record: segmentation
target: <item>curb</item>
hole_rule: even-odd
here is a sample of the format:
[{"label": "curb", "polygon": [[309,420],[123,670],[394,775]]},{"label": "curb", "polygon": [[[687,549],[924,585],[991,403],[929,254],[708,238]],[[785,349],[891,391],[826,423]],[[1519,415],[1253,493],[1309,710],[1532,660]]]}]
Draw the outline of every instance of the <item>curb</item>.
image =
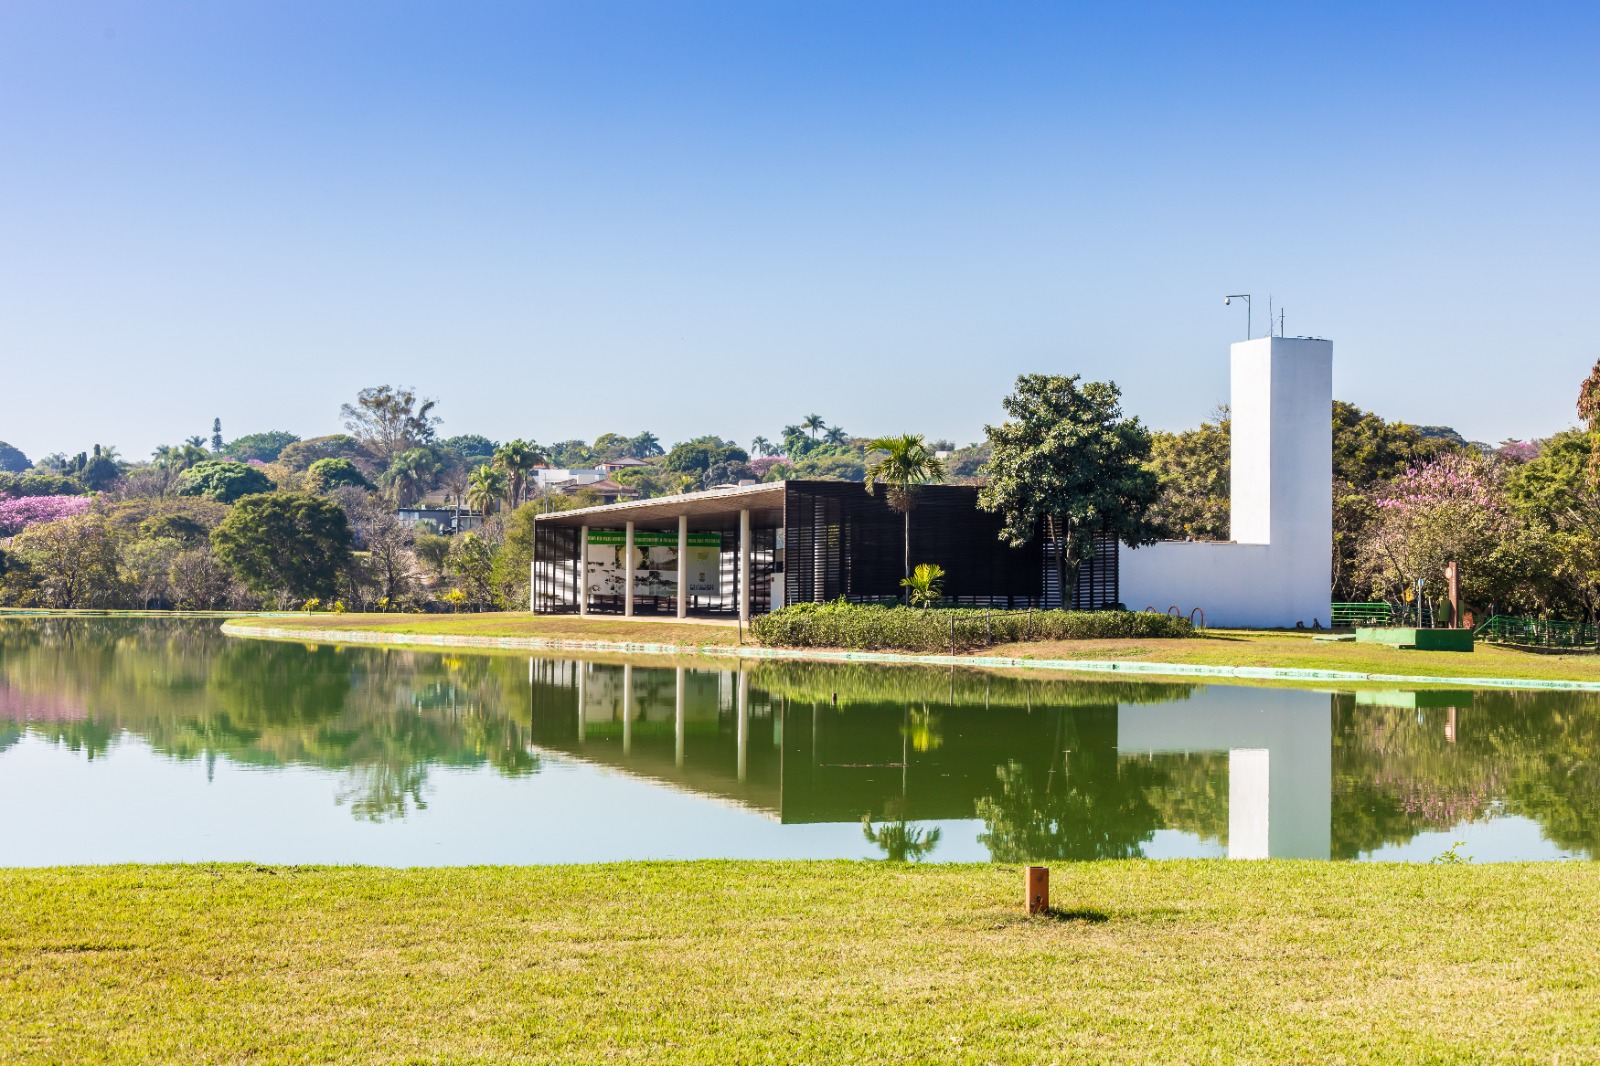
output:
[{"label": "curb", "polygon": [[445,647],[616,652],[661,655],[700,655],[727,658],[1006,668],[1105,674],[1299,681],[1366,682],[1441,685],[1459,687],[1600,692],[1600,682],[1494,678],[1446,677],[1289,668],[1216,666],[1097,660],[1046,660],[993,656],[971,656],[769,648],[741,645],[685,645],[597,640],[584,641],[550,638],[429,635],[251,626],[227,622],[220,629],[229,636],[321,643],[341,643],[417,647]]}]

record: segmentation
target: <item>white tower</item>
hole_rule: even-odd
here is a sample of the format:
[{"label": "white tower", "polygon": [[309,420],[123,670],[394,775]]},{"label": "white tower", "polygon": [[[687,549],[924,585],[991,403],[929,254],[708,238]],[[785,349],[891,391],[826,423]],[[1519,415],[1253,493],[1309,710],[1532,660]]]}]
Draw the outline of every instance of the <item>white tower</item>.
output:
[{"label": "white tower", "polygon": [[1327,340],[1267,337],[1236,343],[1231,346],[1231,543],[1167,542],[1120,554],[1120,580],[1123,602],[1131,609],[1177,607],[1185,614],[1199,607],[1210,626],[1288,628],[1329,623],[1332,539],[1331,462],[1332,343]]}]

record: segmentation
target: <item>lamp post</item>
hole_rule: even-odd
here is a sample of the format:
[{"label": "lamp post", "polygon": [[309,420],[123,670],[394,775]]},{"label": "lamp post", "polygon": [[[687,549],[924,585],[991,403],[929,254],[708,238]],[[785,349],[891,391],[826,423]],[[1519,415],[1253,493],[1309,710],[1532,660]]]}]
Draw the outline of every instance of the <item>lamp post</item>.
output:
[{"label": "lamp post", "polygon": [[1252,327],[1251,319],[1252,311],[1250,294],[1232,294],[1224,297],[1225,306],[1230,305],[1233,299],[1244,299],[1247,309],[1247,340],[1251,339]]}]

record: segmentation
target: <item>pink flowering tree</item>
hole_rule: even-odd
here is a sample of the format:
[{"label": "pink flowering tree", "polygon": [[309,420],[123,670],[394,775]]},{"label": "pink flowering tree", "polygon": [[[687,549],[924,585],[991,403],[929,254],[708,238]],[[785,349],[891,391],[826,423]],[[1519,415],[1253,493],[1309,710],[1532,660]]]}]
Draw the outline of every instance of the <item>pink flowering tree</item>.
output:
[{"label": "pink flowering tree", "polygon": [[1376,513],[1368,531],[1365,555],[1372,588],[1393,602],[1404,600],[1406,591],[1421,587],[1423,596],[1435,603],[1444,596],[1446,567],[1451,561],[1460,564],[1464,599],[1477,603],[1502,602],[1515,594],[1520,575],[1532,569],[1540,546],[1513,518],[1489,464],[1479,456],[1453,452],[1426,464],[1410,468],[1387,485],[1375,499]]},{"label": "pink flowering tree", "polygon": [[33,525],[81,515],[89,510],[89,499],[85,496],[63,495],[25,497],[12,499],[0,499],[0,537],[10,537]]}]

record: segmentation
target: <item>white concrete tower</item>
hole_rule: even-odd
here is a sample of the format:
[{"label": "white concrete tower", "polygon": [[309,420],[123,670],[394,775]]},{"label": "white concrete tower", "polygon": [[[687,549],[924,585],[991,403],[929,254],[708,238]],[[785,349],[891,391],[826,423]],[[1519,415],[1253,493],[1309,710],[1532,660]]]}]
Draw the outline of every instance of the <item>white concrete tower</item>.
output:
[{"label": "white concrete tower", "polygon": [[1124,603],[1131,609],[1177,607],[1184,615],[1199,607],[1209,625],[1228,627],[1284,627],[1330,623],[1332,529],[1331,463],[1332,344],[1327,340],[1267,337],[1236,343],[1231,346],[1231,543],[1167,542],[1121,553],[1119,581]]}]

